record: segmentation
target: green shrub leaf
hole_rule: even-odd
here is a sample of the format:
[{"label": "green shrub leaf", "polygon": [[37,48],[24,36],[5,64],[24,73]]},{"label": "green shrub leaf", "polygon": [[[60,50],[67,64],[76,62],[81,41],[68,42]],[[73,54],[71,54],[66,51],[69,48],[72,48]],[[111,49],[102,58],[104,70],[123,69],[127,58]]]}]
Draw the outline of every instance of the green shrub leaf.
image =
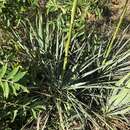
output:
[{"label": "green shrub leaf", "polygon": [[20,87],[23,91],[24,92],[29,93],[29,90],[25,87],[21,85]]},{"label": "green shrub leaf", "polygon": [[0,79],[3,78],[4,74],[5,75],[7,68],[7,64],[5,64],[0,70]]},{"label": "green shrub leaf", "polygon": [[[29,92],[27,88],[18,83],[19,80],[23,78],[26,73],[27,72],[23,72],[19,71],[19,66],[15,68],[10,72],[9,70],[8,72],[7,65],[6,63],[0,70],[0,87],[1,87],[3,92],[3,96],[7,99],[9,97],[10,91],[11,89],[12,94],[16,96],[18,95],[17,92],[18,91],[21,89],[24,90],[22,91],[27,93]],[[6,75],[8,76],[5,76]]]},{"label": "green shrub leaf", "polygon": [[27,72],[18,72],[15,76],[14,78],[13,76],[13,81],[16,82],[23,78],[26,73]]},{"label": "green shrub leaf", "polygon": [[11,79],[15,76],[19,69],[19,66],[15,68],[7,75],[7,79]]},{"label": "green shrub leaf", "polygon": [[12,90],[14,95],[17,96],[17,94],[15,86],[11,85]]},{"label": "green shrub leaf", "polygon": [[4,91],[4,97],[7,99],[9,95],[9,86],[6,80],[4,83],[3,81]]},{"label": "green shrub leaf", "polygon": [[31,109],[32,113],[34,118],[36,119],[37,117],[36,111],[33,109]]},{"label": "green shrub leaf", "polygon": [[19,110],[14,110],[13,114],[13,118],[11,122],[15,122],[14,121],[17,115],[18,111]]}]

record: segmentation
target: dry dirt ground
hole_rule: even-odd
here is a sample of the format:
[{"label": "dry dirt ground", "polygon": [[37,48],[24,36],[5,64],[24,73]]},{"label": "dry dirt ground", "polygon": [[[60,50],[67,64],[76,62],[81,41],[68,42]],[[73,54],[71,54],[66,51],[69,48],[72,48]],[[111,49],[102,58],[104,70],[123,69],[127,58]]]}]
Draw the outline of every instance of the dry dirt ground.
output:
[{"label": "dry dirt ground", "polygon": [[[111,0],[110,5],[110,7],[113,13],[113,18],[118,19],[126,2],[127,0]],[[128,0],[127,8],[127,13],[126,11],[125,19],[130,22],[130,0]]]},{"label": "dry dirt ground", "polygon": [[[122,12],[124,6],[127,0],[111,0],[111,1],[110,5],[111,3],[110,9],[111,9],[113,13],[112,17],[114,21],[118,21]],[[127,6],[127,10],[125,15],[124,17],[123,26],[122,24],[122,29],[125,29],[126,27],[126,26],[130,25],[130,0],[128,0]],[[125,37],[127,38],[125,39],[130,39],[130,26],[128,30],[128,31]]]}]

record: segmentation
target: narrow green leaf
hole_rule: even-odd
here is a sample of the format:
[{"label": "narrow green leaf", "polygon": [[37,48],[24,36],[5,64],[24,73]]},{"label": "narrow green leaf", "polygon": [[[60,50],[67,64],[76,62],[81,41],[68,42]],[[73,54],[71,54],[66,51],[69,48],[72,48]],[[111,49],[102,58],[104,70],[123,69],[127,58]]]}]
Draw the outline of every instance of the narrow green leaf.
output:
[{"label": "narrow green leaf", "polygon": [[118,81],[116,85],[118,86],[122,85],[125,81],[126,80],[130,77],[130,73],[129,73],[126,75]]},{"label": "narrow green leaf", "polygon": [[111,97],[109,102],[113,104],[111,105],[118,107],[116,106],[121,105],[121,102],[123,105],[123,101],[125,101],[126,96],[127,98],[128,92],[130,90],[124,90],[124,89],[120,91],[118,95],[114,96]]},{"label": "narrow green leaf", "polygon": [[43,37],[43,33],[42,28],[43,18],[41,17],[43,17],[41,12],[39,12],[39,25],[38,29],[39,41],[39,45],[42,49],[43,47],[43,40],[42,42]]},{"label": "narrow green leaf", "polygon": [[63,114],[61,106],[61,101],[57,101],[56,104],[59,116],[59,118],[61,130],[65,130],[64,122],[63,117],[63,116],[62,112]]},{"label": "narrow green leaf", "polygon": [[123,114],[121,115],[125,114],[130,111],[130,107],[129,106],[126,108],[121,109],[114,111],[116,112],[112,111],[113,112],[107,114],[110,116],[115,115],[119,115]]},{"label": "narrow green leaf", "polygon": [[41,105],[38,105],[34,108],[37,110],[46,110],[45,106]]}]

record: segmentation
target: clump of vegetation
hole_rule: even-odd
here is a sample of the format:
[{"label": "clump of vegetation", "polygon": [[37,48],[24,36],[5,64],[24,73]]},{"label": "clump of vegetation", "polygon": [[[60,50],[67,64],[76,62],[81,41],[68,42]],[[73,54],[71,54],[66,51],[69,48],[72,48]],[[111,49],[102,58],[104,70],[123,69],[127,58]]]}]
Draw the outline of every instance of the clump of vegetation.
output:
[{"label": "clump of vegetation", "polygon": [[[121,33],[121,36],[118,35],[127,7],[127,0],[122,12],[122,13],[114,31],[108,26],[98,26],[97,21],[104,17],[104,11],[107,5],[103,4],[109,1],[102,1],[98,0],[94,1],[84,0],[80,1],[76,0],[71,1],[51,0],[46,1],[42,0],[27,1],[21,0],[11,1],[5,0],[1,5],[1,27],[8,37],[8,40],[2,41],[1,47],[0,60],[1,65],[0,74],[0,126],[1,130],[13,130],[17,129],[24,130],[92,130],[129,130],[130,102],[129,100],[130,94],[129,88],[130,84],[130,64],[129,60],[130,56],[130,50],[128,47],[129,39],[124,38],[129,26]],[[10,6],[16,7],[11,10]],[[103,29],[103,27],[107,27],[107,29]]]}]

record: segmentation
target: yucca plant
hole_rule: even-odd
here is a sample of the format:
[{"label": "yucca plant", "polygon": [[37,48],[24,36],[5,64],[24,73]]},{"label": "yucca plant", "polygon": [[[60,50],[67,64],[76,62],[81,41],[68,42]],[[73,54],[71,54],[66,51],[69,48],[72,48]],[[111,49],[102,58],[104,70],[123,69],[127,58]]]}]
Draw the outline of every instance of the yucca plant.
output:
[{"label": "yucca plant", "polygon": [[106,118],[110,124],[111,125],[113,125],[114,129],[129,129],[127,123],[129,124],[129,118],[128,120],[130,108],[129,101],[129,93],[130,95],[129,88],[130,84],[129,84],[130,79],[129,78],[130,74],[128,73],[127,75],[122,78],[115,84],[117,88],[118,89],[114,89],[109,95],[107,99],[107,101],[104,111],[104,118]]},{"label": "yucca plant", "polygon": [[[81,31],[73,30],[77,27],[75,18],[78,14],[78,1],[76,0],[67,6],[72,7],[71,16],[66,17],[63,15],[59,15],[55,18],[49,14],[49,12],[58,13],[59,9],[61,14],[66,10],[60,6],[60,2],[57,4],[52,4],[57,2],[50,0],[46,6],[47,7],[51,5],[51,8],[47,8],[47,13],[43,14],[40,9],[35,22],[28,19],[23,22],[23,32],[21,32],[11,29],[13,36],[12,42],[17,46],[20,52],[20,57],[23,62],[21,62],[22,66],[28,69],[28,76],[26,76],[26,80],[30,94],[21,93],[17,98],[11,98],[10,102],[16,105],[11,107],[14,111],[13,121],[9,124],[10,128],[24,130],[28,129],[35,130],[73,130],[77,129],[82,130],[82,129],[95,130],[105,130],[122,129],[122,125],[128,126],[125,114],[129,114],[129,101],[127,100],[129,97],[129,78],[130,64],[129,59],[130,55],[130,51],[127,47],[129,40],[124,41],[125,30],[121,38],[117,39],[116,38],[126,8],[125,8],[115,32],[109,42],[103,39],[99,40],[94,38],[92,33],[88,35],[85,31],[85,26],[82,26]],[[68,27],[65,20],[70,18],[71,20]],[[90,45],[90,38],[92,43],[95,43]],[[121,127],[117,127],[117,122]]]}]

